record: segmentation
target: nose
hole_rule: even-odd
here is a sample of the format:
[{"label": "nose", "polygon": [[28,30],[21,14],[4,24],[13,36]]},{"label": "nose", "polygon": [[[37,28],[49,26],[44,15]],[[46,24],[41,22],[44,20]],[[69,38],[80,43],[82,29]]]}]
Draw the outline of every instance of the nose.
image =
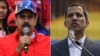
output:
[{"label": "nose", "polygon": [[73,16],[73,19],[77,19],[77,17],[75,13]]},{"label": "nose", "polygon": [[77,17],[74,13],[72,20],[72,22],[74,22],[78,21],[77,18]]},{"label": "nose", "polygon": [[28,22],[28,18],[26,17],[24,20],[24,22]]}]

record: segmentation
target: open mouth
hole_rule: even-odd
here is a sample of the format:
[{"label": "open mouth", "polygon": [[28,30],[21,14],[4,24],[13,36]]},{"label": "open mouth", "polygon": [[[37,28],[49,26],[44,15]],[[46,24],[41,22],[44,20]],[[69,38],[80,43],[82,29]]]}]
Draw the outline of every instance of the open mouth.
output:
[{"label": "open mouth", "polygon": [[77,23],[72,23],[71,26],[74,27],[78,27],[80,25]]}]

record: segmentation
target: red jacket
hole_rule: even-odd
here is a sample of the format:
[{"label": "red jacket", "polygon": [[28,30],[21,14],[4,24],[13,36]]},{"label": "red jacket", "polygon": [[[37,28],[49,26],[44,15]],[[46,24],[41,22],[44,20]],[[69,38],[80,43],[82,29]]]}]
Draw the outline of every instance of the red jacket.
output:
[{"label": "red jacket", "polygon": [[[28,47],[28,52],[26,55],[23,50],[21,53],[21,56],[50,56],[50,37],[46,36],[45,36],[41,34],[36,33],[36,35],[35,39],[32,40],[31,43]],[[18,44],[19,36],[17,31],[14,32],[14,33],[7,36],[3,38],[0,38],[0,56],[18,56],[17,52],[16,51],[17,46]]]}]

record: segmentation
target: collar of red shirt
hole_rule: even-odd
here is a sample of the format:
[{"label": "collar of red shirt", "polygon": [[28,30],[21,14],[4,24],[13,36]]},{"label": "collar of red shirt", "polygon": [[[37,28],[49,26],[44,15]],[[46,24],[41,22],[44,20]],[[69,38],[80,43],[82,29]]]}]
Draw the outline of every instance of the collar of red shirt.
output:
[{"label": "collar of red shirt", "polygon": [[[32,31],[35,33],[35,37],[33,38],[31,42],[39,42],[38,34],[36,30]],[[17,29],[14,33],[14,37],[16,37],[16,41],[18,41],[20,36],[20,34],[18,34],[18,30]]]}]

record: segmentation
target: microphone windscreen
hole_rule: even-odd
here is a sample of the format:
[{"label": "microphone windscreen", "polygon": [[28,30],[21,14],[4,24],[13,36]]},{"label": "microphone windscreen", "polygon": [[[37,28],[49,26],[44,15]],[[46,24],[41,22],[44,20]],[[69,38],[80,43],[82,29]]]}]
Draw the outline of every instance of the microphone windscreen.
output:
[{"label": "microphone windscreen", "polygon": [[69,36],[71,39],[75,39],[75,35],[74,37],[75,33],[74,30],[69,30],[68,32]]},{"label": "microphone windscreen", "polygon": [[24,27],[23,30],[24,35],[27,35],[29,32],[29,27]]}]

